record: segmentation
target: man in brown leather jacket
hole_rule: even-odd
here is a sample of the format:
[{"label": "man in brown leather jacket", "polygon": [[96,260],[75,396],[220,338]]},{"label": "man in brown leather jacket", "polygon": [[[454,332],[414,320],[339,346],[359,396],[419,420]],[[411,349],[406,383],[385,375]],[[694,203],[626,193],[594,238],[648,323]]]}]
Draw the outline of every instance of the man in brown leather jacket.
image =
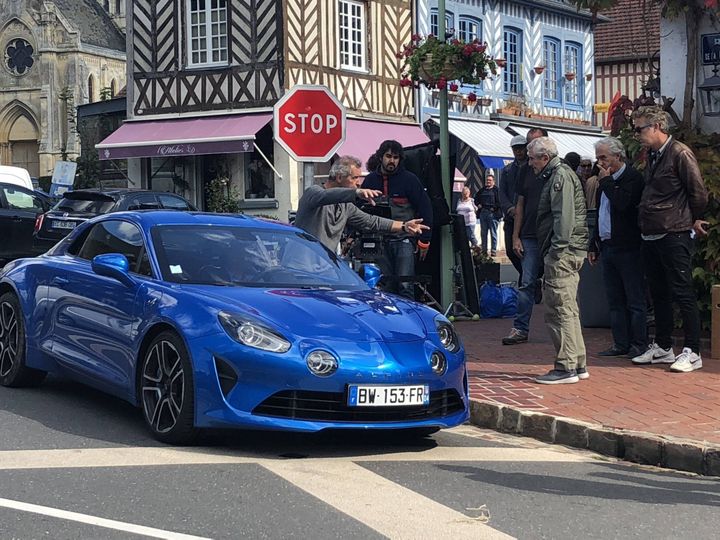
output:
[{"label": "man in brown leather jacket", "polygon": [[[668,134],[668,114],[658,106],[640,108],[634,117],[634,129],[637,139],[650,152],[645,173],[645,184],[638,210],[638,219],[642,237],[641,251],[655,312],[656,336],[646,352],[632,359],[635,364],[669,363],[671,371],[688,372],[702,368],[699,345],[700,319],[692,278],[692,260],[695,236],[705,236],[708,222],[701,220],[709,198],[694,154],[688,147]],[[675,357],[672,347],[671,333],[674,328],[672,301],[679,305],[683,321],[684,341],[682,352]]]}]

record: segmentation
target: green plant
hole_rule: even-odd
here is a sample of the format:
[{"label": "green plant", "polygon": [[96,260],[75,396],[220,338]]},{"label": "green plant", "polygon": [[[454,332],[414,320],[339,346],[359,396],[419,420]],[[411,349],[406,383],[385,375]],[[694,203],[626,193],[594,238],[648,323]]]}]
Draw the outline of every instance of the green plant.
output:
[{"label": "green plant", "polygon": [[228,178],[223,176],[218,176],[206,184],[206,207],[208,211],[222,213],[242,213],[240,206],[240,194],[234,187],[230,186]]},{"label": "green plant", "polygon": [[400,86],[415,86],[419,84],[424,84],[429,88],[445,89],[449,81],[459,81],[464,84],[478,84],[491,74],[496,75],[498,66],[494,58],[486,54],[488,45],[476,39],[469,43],[456,39],[445,41],[440,40],[434,35],[423,37],[418,34],[414,34],[410,43],[403,46],[403,50],[396,54],[398,58],[405,60],[401,70]]},{"label": "green plant", "polygon": [[473,248],[472,251],[473,262],[475,266],[479,266],[485,264],[491,264],[495,263],[494,259],[486,252],[479,248]]}]

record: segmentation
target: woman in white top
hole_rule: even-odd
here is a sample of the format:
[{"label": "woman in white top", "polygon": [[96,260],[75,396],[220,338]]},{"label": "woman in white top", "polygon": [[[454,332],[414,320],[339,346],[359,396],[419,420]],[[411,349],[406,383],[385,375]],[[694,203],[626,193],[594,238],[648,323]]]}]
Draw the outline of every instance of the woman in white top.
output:
[{"label": "woman in white top", "polygon": [[458,202],[456,210],[458,214],[462,215],[464,217],[467,235],[468,239],[473,247],[478,247],[478,241],[475,236],[476,214],[478,208],[471,196],[469,187],[463,187],[461,199]]}]

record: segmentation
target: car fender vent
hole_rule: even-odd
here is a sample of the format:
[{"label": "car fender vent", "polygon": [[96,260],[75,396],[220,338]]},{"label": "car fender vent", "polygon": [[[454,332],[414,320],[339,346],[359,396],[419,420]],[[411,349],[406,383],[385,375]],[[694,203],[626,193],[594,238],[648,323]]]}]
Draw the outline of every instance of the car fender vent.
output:
[{"label": "car fender vent", "polygon": [[228,362],[214,356],[215,365],[219,383],[222,393],[226,398],[230,392],[235,386],[238,380],[238,375]]}]

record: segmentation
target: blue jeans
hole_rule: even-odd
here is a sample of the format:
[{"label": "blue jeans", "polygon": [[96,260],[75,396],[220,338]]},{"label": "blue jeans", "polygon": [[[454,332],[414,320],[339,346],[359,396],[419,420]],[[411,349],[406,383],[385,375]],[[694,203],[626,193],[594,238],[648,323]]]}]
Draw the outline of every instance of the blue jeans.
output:
[{"label": "blue jeans", "polygon": [[396,282],[391,281],[390,290],[408,298],[414,299],[414,285],[412,281],[402,281],[403,278],[414,278],[415,274],[415,246],[414,242],[407,238],[403,239],[394,239],[386,241],[386,255],[389,263],[392,276],[400,280]]},{"label": "blue jeans", "polygon": [[476,246],[478,245],[478,241],[475,236],[475,225],[466,225],[466,233],[468,240],[471,244],[472,246]]},{"label": "blue jeans", "polygon": [[603,275],[610,313],[610,323],[615,347],[626,351],[630,346],[645,351],[647,344],[647,331],[645,289],[645,278],[642,267],[639,249],[621,248],[610,246],[603,242],[601,246],[601,259]]},{"label": "blue jeans", "polygon": [[497,236],[498,222],[494,217],[492,212],[488,210],[481,210],[479,218],[481,229],[481,237],[480,242],[484,251],[488,251],[488,245],[487,240],[488,232],[490,233],[491,243],[490,251],[496,251],[497,247]]},{"label": "blue jeans", "polygon": [[516,317],[513,326],[517,330],[528,333],[530,320],[535,302],[535,297],[538,279],[542,263],[538,243],[536,239],[526,239],[521,239],[523,247],[523,255],[521,259],[522,271],[520,285],[518,292],[518,305]]}]

